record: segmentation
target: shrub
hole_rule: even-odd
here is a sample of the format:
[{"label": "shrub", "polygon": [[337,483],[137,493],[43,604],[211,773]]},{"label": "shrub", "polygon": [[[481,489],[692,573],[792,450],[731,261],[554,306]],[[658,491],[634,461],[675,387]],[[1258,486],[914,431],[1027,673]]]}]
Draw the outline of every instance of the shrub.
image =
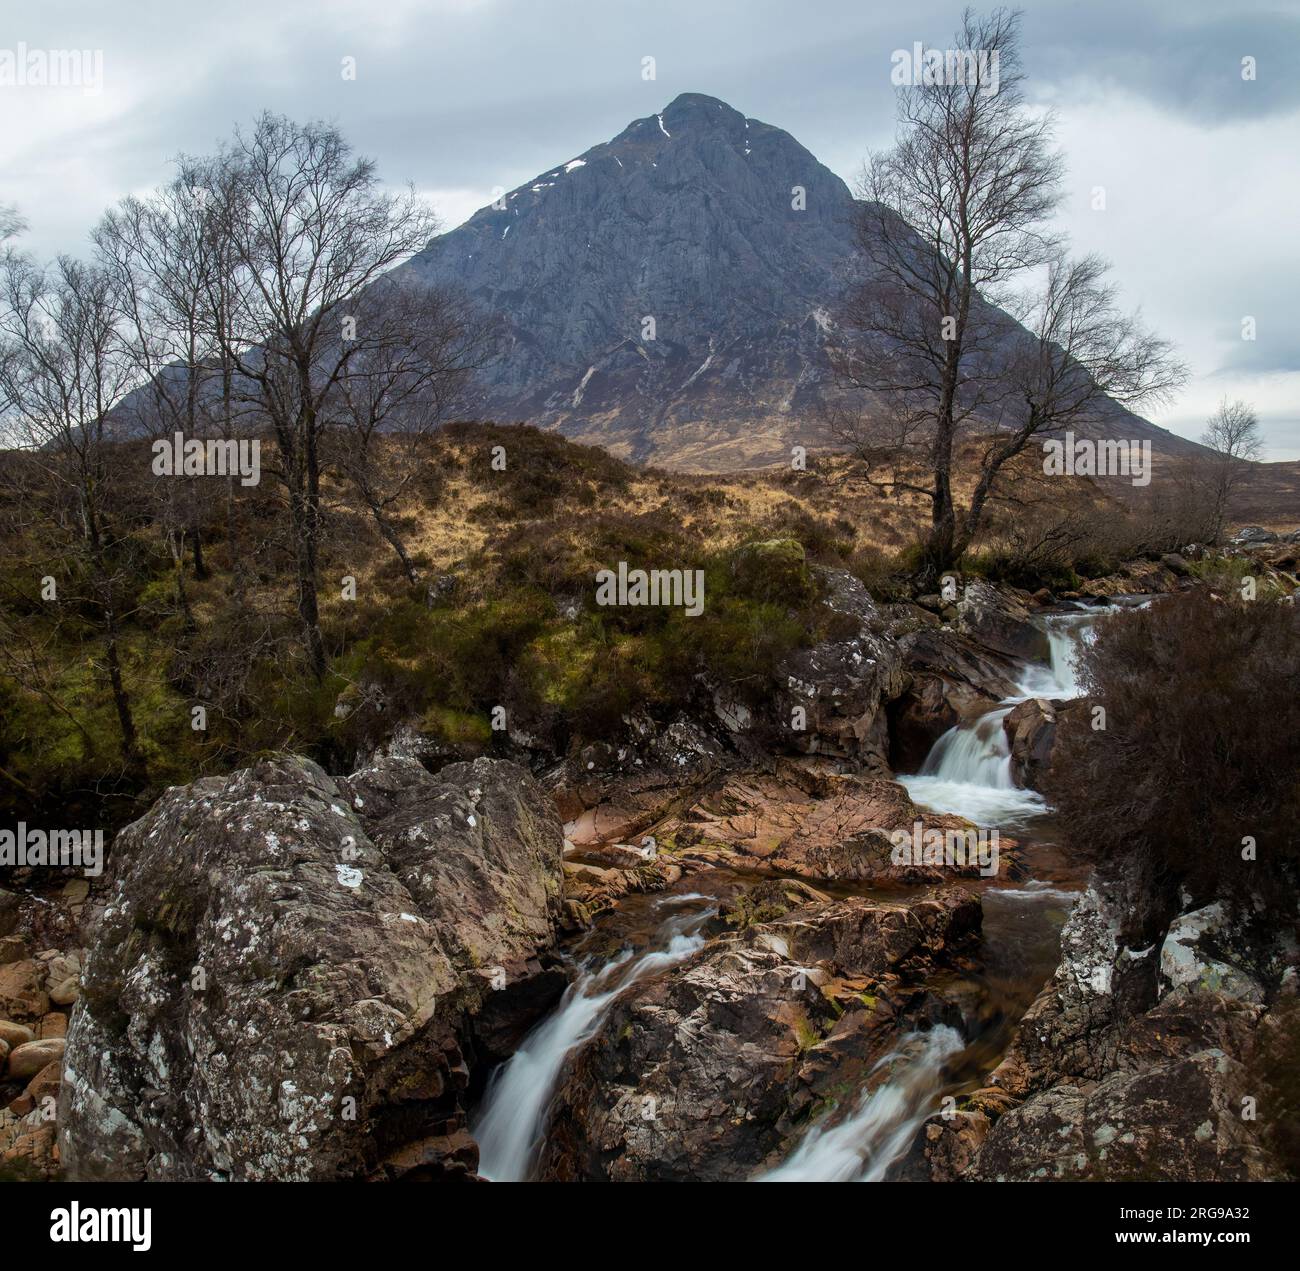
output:
[{"label": "shrub", "polygon": [[744,544],[733,551],[730,558],[731,588],[736,594],[755,601],[797,608],[807,603],[814,595],[814,585],[807,566],[803,544],[794,539],[784,538]]},{"label": "shrub", "polygon": [[[1070,712],[1062,722],[1045,793],[1057,806],[1075,844],[1112,863],[1130,855],[1147,875],[1148,893],[1174,899],[1183,888],[1200,904],[1223,897],[1243,906],[1249,896],[1285,893],[1300,850],[1300,635],[1295,607],[1275,601],[1223,602],[1199,589],[1106,619],[1081,659],[1081,674],[1092,705],[1105,709],[1104,729],[1093,729],[1090,711]],[[1256,840],[1257,861],[1242,859],[1243,838]]]},{"label": "shrub", "polygon": [[874,546],[866,546],[855,553],[849,563],[849,569],[864,585],[873,598],[879,601],[891,602],[909,599],[912,592],[898,554],[888,553]]}]

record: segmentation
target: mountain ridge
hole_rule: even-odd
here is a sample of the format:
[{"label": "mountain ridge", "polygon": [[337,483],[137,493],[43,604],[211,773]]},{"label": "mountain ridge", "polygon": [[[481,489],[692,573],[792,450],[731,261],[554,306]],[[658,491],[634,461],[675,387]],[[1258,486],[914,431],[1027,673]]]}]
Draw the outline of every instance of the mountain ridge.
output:
[{"label": "mountain ridge", "polygon": [[[536,423],[628,459],[684,469],[728,470],[787,460],[792,444],[829,444],[819,428],[819,402],[834,382],[826,350],[836,303],[864,267],[853,230],[858,203],[847,185],[790,134],[702,93],[684,93],[659,112],[631,121],[620,133],[508,191],[396,270],[428,283],[459,286],[487,311],[504,315],[505,333],[499,357],[482,372],[467,405],[480,418]],[[1151,439],[1156,450],[1188,454],[1198,447],[1111,403],[1094,424],[1098,434]]]}]

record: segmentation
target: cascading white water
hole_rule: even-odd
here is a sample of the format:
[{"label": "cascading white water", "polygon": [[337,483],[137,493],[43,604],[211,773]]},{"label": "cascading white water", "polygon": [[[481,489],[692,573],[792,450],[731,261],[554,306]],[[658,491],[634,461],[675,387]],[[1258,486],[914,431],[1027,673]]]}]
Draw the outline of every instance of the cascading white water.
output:
[{"label": "cascading white water", "polygon": [[836,1124],[814,1126],[786,1162],[757,1181],[815,1182],[820,1181],[882,1181],[890,1167],[909,1149],[924,1119],[936,1110],[936,1098],[942,1088],[944,1062],[962,1050],[965,1043],[957,1031],[941,1024],[927,1033],[909,1035],[874,1067],[873,1074],[890,1067],[890,1076],[861,1099],[856,1109]]},{"label": "cascading white water", "polygon": [[1083,643],[1092,640],[1096,610],[1054,615],[1044,620],[1050,651],[1050,665],[1028,665],[1019,685],[1021,694],[1005,698],[1003,704],[984,715],[950,729],[937,740],[917,775],[898,777],[917,803],[936,811],[956,813],[984,826],[1019,826],[1048,809],[1045,800],[1034,791],[1017,787],[1012,775],[1010,747],[1003,724],[1014,704],[1036,697],[1063,699],[1079,696],[1083,691],[1076,677],[1076,657]]},{"label": "cascading white water", "polygon": [[[532,1175],[556,1084],[567,1057],[592,1037],[612,1000],[627,986],[686,959],[705,944],[699,930],[714,911],[711,907],[673,916],[659,929],[652,949],[636,959],[628,949],[596,970],[585,970],[569,988],[556,1011],[529,1034],[517,1052],[493,1074],[472,1130],[480,1148],[480,1175],[494,1181],[525,1181]],[[670,903],[705,899],[692,896],[663,898]]]},{"label": "cascading white water", "polygon": [[942,735],[932,748],[918,775],[898,777],[916,803],[937,811],[957,813],[983,826],[1017,825],[1046,810],[1046,803],[1037,792],[1017,787],[1012,776],[1010,747],[1003,724],[1012,707],[1007,706],[994,710],[969,723],[956,726]]},{"label": "cascading white water", "polygon": [[940,737],[923,764],[920,775],[931,776],[1004,790],[1016,788],[1011,771],[1011,755],[1003,723],[1011,711],[1009,707],[995,710],[980,717],[969,727],[954,727]]},{"label": "cascading white water", "polygon": [[[957,813],[984,826],[1021,825],[1047,810],[1045,801],[1034,791],[1017,788],[1012,774],[1011,751],[1003,723],[1015,705],[1034,696],[1068,700],[1083,692],[1076,675],[1076,659],[1082,644],[1092,639],[1096,610],[1050,616],[1044,623],[1049,642],[1050,664],[1028,666],[1018,686],[1021,691],[984,715],[948,730],[937,740],[917,775],[898,777],[917,803],[937,811]],[[925,1034],[912,1034],[876,1066],[892,1068],[886,1080],[863,1096],[856,1110],[838,1122],[814,1127],[784,1164],[763,1177],[762,1181],[880,1181],[911,1145],[942,1088],[945,1062],[964,1048],[962,1037],[953,1029],[940,1026]],[[992,894],[1022,904],[1063,904],[1073,899],[1074,893],[1032,881],[1019,889],[1002,889]]]},{"label": "cascading white water", "polygon": [[1050,656],[1049,666],[1030,664],[1020,682],[1021,696],[1010,700],[1026,700],[1033,697],[1064,699],[1080,696],[1084,691],[1077,678],[1076,659],[1083,645],[1095,638],[1094,625],[1096,612],[1054,615],[1044,622],[1049,642]]}]

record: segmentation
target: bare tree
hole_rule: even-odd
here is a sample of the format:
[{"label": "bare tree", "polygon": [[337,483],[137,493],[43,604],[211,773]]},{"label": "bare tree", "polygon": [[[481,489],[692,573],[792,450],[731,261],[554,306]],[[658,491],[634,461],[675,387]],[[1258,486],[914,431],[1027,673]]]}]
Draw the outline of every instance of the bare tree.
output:
[{"label": "bare tree", "polygon": [[1206,498],[1210,540],[1215,543],[1222,537],[1228,506],[1233,494],[1248,477],[1250,464],[1257,461],[1262,453],[1263,441],[1256,412],[1250,404],[1241,400],[1230,401],[1225,397],[1210,418],[1202,435],[1202,443],[1212,452],[1211,456],[1197,463],[1197,478]]},{"label": "bare tree", "polygon": [[85,587],[84,594],[62,596],[63,603],[80,604],[93,615],[104,645],[104,668],[118,718],[123,762],[128,769],[142,766],[120,650],[125,585],[118,551],[127,531],[115,516],[116,484],[109,453],[108,414],[137,383],[134,362],[124,354],[109,277],[100,269],[63,257],[48,271],[13,253],[0,266],[0,397],[13,412],[12,437],[28,453],[14,471],[39,470],[42,487],[34,501],[46,518],[44,545],[67,550],[75,564],[64,581],[68,588]]},{"label": "bare tree", "polygon": [[222,300],[227,322],[212,332],[230,363],[234,398],[257,411],[269,426],[278,450],[278,465],[272,470],[285,489],[295,563],[298,614],[310,667],[319,678],[327,668],[317,597],[321,518],[322,444],[333,400],[363,342],[351,337],[364,292],[391,267],[427,244],[437,222],[412,191],[400,196],[382,192],[371,160],[356,157],[337,129],[321,123],[300,124],[264,113],[247,134],[241,132],[206,170],[207,200],[220,236],[230,247],[231,283]]},{"label": "bare tree", "polygon": [[[1059,203],[1063,160],[1051,147],[1052,118],[1028,110],[1022,93],[1018,14],[1000,8],[984,19],[967,10],[953,42],[965,55],[936,80],[899,90],[899,137],[892,150],[873,156],[861,182],[862,208],[858,230],[865,274],[844,308],[842,326],[848,337],[834,355],[843,393],[830,409],[830,431],[850,444],[876,483],[890,491],[912,491],[928,499],[932,519],[924,553],[930,572],[953,566],[974,539],[1002,469],[1037,434],[1083,419],[1107,391],[1138,401],[1179,378],[1164,345],[1118,312],[1095,257],[1071,263],[1047,221]],[[954,494],[954,462],[964,437],[986,438],[970,500],[960,508]],[[997,305],[1018,309],[1029,323],[1026,334]],[[1022,292],[1029,279],[1045,279],[1037,293]]]},{"label": "bare tree", "polygon": [[451,289],[386,279],[374,285],[356,305],[355,348],[330,403],[332,456],[393,550],[411,584],[418,582],[418,574],[392,516],[418,470],[423,440],[448,418],[470,376],[491,356],[497,323],[478,315],[465,295]]},{"label": "bare tree", "polygon": [[[133,434],[168,440],[178,431],[188,438],[222,431],[221,398],[212,390],[221,364],[210,311],[214,254],[201,191],[182,176],[145,199],[129,197],[107,213],[93,233],[99,260],[111,279],[125,346],[140,372],[142,387],[131,397],[130,410],[119,410],[117,424]],[[185,585],[183,563],[188,540],[196,579],[208,575],[203,555],[202,525],[210,502],[210,478],[180,474],[152,481],[159,523],[174,566],[178,602],[190,631],[195,626]]]},{"label": "bare tree", "polygon": [[996,421],[1000,426],[982,452],[974,486],[959,521],[954,551],[958,558],[975,538],[986,505],[1005,464],[1023,451],[1033,438],[1061,432],[1097,419],[1099,409],[1108,400],[1129,406],[1167,398],[1186,378],[1186,368],[1172,356],[1171,345],[1145,328],[1139,317],[1121,312],[1114,287],[1105,280],[1106,263],[1093,254],[1076,260],[1062,255],[1049,263],[1044,284],[1011,304],[1022,325],[1007,341],[1001,375],[1007,391]]}]

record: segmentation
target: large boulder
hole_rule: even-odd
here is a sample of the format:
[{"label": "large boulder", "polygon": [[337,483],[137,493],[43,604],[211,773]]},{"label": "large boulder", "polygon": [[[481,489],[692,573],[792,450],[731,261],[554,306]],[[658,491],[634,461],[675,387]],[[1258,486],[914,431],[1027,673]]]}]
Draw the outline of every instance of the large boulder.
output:
[{"label": "large boulder", "polygon": [[343,782],[304,759],[279,755],[232,774],[171,789],[115,842],[107,903],[89,955],[68,1039],[59,1123],[62,1161],[71,1179],[319,1179],[449,1175],[473,1170],[476,1153],[466,1133],[460,1095],[467,1082],[466,1023],[492,989],[528,973],[529,961],[553,940],[561,909],[561,830],[549,800],[525,771],[487,758],[429,773],[411,760],[389,758]]},{"label": "large boulder", "polygon": [[1257,525],[1248,525],[1240,528],[1233,537],[1233,542],[1239,545],[1271,544],[1279,540],[1279,534]]},{"label": "large boulder", "polygon": [[843,570],[818,570],[823,589],[823,603],[833,612],[845,636],[792,652],[779,664],[774,699],[777,726],[786,732],[794,750],[848,760],[869,771],[888,772],[889,728],[886,705],[901,692],[906,683],[898,643],[887,633],[888,621],[858,578]]},{"label": "large boulder", "polygon": [[1028,661],[1048,661],[1050,656],[1050,645],[1045,629],[1031,621],[1027,608],[1005,592],[978,578],[967,583],[957,606],[957,627],[960,632],[988,648],[1000,653]]},{"label": "large boulder", "polygon": [[1017,690],[1018,667],[1011,658],[985,648],[950,628],[920,628],[903,635],[898,642],[906,676],[905,690],[890,704],[891,761],[896,772],[918,772],[938,737],[963,721],[984,713]]},{"label": "large boulder", "polygon": [[1278,1127],[1266,1116],[1246,1115],[1244,1110],[1271,1100],[1252,1056],[1288,984],[1296,979],[1295,917],[1264,934],[1250,917],[1216,903],[1171,914],[1133,858],[1099,872],[1076,905],[1062,932],[1062,959],[1052,982],[1028,1009],[1008,1053],[972,1102],[994,1120],[964,1176],[977,1179],[1248,1180],[1284,1177],[1288,1174],[1269,1137]]},{"label": "large boulder", "polygon": [[796,539],[773,539],[748,542],[734,549],[730,556],[729,567],[733,586],[742,594],[759,601],[795,607],[804,603],[813,596],[814,588],[813,578],[809,570],[803,545]]},{"label": "large boulder", "polygon": [[1259,1084],[1240,1057],[1224,1051],[1224,1042],[1241,1052],[1257,1020],[1251,1007],[1183,992],[1157,1006],[1132,1037],[1123,1038],[1114,1068],[1094,1084],[1057,1084],[1007,1112],[996,1123],[983,1144],[971,1176],[985,1180],[1255,1181],[1278,1177],[1277,1168],[1256,1124],[1242,1114],[1250,1099],[1259,1099]]},{"label": "large boulder", "polygon": [[1050,767],[1058,720],[1058,708],[1053,702],[1043,699],[1030,699],[1018,703],[1004,719],[1003,726],[1007,736],[1011,755],[1012,774],[1020,786],[1041,790],[1043,779]]},{"label": "large boulder", "polygon": [[779,914],[714,941],[688,961],[629,990],[615,1002],[592,1040],[576,1055],[556,1095],[540,1168],[543,1179],[633,1181],[740,1180],[779,1164],[814,1118],[868,1085],[875,1063],[899,1041],[900,1034],[926,1024],[956,1021],[957,1012],[914,986],[961,950],[979,928],[978,899],[955,887],[909,904],[887,905],[861,899],[803,901],[805,893],[794,884],[788,911],[778,895],[786,885],[769,883],[760,899],[734,907],[732,919]]}]

